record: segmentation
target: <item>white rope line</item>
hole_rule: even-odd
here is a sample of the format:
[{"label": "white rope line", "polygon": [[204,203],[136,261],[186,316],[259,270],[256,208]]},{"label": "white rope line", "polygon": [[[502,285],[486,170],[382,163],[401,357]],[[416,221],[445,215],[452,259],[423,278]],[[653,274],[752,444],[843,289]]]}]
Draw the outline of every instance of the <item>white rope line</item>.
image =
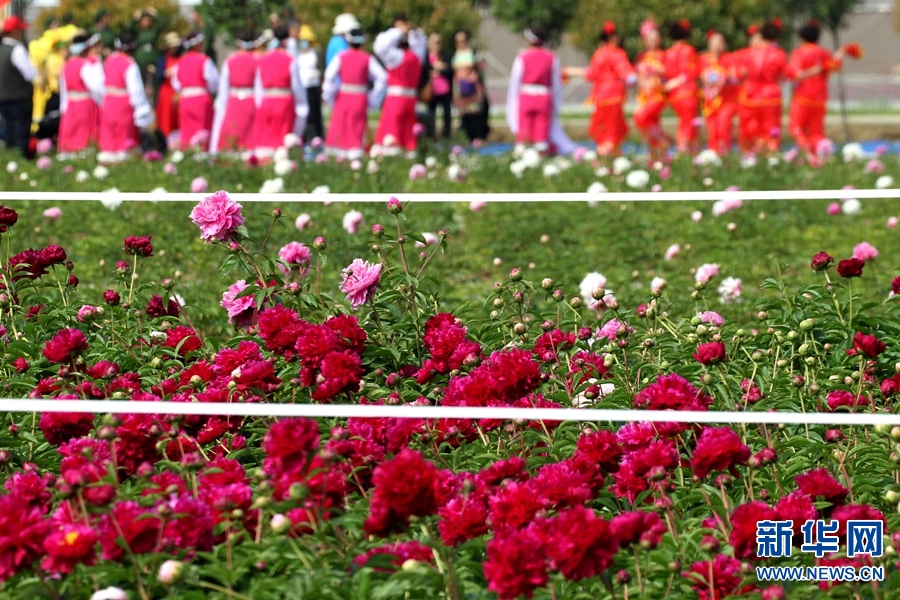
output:
[{"label": "white rope line", "polygon": [[491,407],[399,406],[393,405],[228,403],[186,403],[153,401],[0,399],[0,412],[66,412],[89,413],[235,416],[322,417],[449,419],[478,420],[482,419],[499,420],[602,422],[631,422],[636,421],[694,423],[741,423],[845,425],[900,425],[900,414],[880,413],[854,413],[838,412],[830,413],[702,411],[666,411],[615,409],[574,409]]},{"label": "white rope line", "polygon": [[[477,200],[495,203],[524,202],[649,202],[710,201],[730,199],[753,200],[838,200],[847,198],[866,199],[900,199],[900,189],[864,189],[840,190],[712,191],[658,192],[553,193],[364,193],[306,194],[294,193],[272,194],[246,193],[228,193],[236,202],[281,204],[302,202],[309,203],[341,202],[356,203],[385,203],[392,195],[404,202],[421,203],[466,202]],[[197,203],[210,194],[129,192],[49,192],[1,191],[0,203],[14,201],[57,202],[95,202],[105,198],[129,202],[141,201]]]}]

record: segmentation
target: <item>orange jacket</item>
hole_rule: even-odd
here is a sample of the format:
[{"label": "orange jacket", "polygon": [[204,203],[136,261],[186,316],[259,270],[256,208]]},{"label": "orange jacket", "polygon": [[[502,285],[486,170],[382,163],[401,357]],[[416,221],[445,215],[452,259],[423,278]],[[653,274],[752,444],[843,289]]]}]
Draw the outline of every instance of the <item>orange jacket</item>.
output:
[{"label": "orange jacket", "polygon": [[710,112],[723,103],[732,103],[737,101],[739,96],[738,79],[738,70],[739,56],[735,53],[727,53],[718,58],[710,53],[705,53],[699,57],[699,77],[703,88],[704,102],[704,110]]},{"label": "orange jacket", "polygon": [[682,75],[686,77],[686,82],[668,91],[668,101],[674,102],[689,96],[697,96],[697,79],[699,75],[698,62],[698,53],[693,47],[682,41],[678,41],[665,51],[664,60],[667,79],[671,80]]},{"label": "orange jacket", "polygon": [[[841,69],[841,61],[837,60],[826,50],[817,44],[805,43],[792,53],[790,60],[785,69],[786,76],[798,81],[792,97],[808,103],[822,104],[828,100],[828,80],[830,73]],[[798,80],[800,73],[815,66],[821,66],[822,70],[819,74]]]},{"label": "orange jacket", "polygon": [[637,99],[639,104],[645,104],[655,100],[665,100],[665,94],[663,86],[666,75],[666,70],[664,62],[665,53],[661,50],[643,52],[638,58],[636,69],[638,76],[638,90]]},{"label": "orange jacket", "polygon": [[592,82],[592,97],[595,105],[600,106],[624,103],[626,94],[626,84],[636,76],[635,70],[630,63],[624,50],[613,46],[605,45],[594,52],[584,78]]},{"label": "orange jacket", "polygon": [[749,107],[776,106],[782,103],[780,82],[783,77],[787,62],[786,53],[774,44],[763,43],[756,46],[749,48],[743,53],[740,68],[743,72],[745,82],[741,100],[742,104]]}]

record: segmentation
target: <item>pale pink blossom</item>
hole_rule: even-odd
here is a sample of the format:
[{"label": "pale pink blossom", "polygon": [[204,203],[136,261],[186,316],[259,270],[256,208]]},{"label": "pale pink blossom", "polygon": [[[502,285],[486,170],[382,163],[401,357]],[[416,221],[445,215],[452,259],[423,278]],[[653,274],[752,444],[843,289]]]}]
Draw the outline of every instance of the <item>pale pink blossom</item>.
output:
[{"label": "pale pink blossom", "polygon": [[702,265],[696,270],[695,281],[699,283],[708,283],[713,278],[719,275],[719,265],[714,263],[708,263]]},{"label": "pale pink blossom", "polygon": [[45,219],[52,220],[56,220],[62,217],[63,211],[58,207],[51,207],[43,211],[43,215]]},{"label": "pale pink blossom", "polygon": [[784,153],[783,158],[784,162],[790,163],[794,161],[797,157],[800,151],[795,147],[794,147]]},{"label": "pale pink blossom", "polygon": [[882,156],[887,153],[888,149],[888,145],[881,143],[883,144],[879,144],[875,149],[875,152],[877,156]]},{"label": "pale pink blossom", "polygon": [[664,256],[666,260],[671,260],[681,252],[681,248],[679,244],[671,244],[667,249]]},{"label": "pale pink blossom", "polygon": [[79,310],[76,317],[79,322],[89,321],[99,314],[99,310],[97,307],[90,305],[83,305]]},{"label": "pale pink blossom", "polygon": [[202,177],[196,177],[191,183],[191,193],[203,193],[207,191],[208,187],[208,183],[206,179]]},{"label": "pale pink blossom", "polygon": [[168,175],[175,175],[178,171],[177,166],[173,163],[167,161],[163,168],[164,173]]},{"label": "pale pink blossom", "polygon": [[629,326],[627,324],[616,319],[612,319],[607,322],[600,328],[598,330],[595,337],[598,339],[606,339],[610,341],[613,341],[617,339],[617,333],[620,327],[626,328],[629,332],[633,333],[635,330]]},{"label": "pale pink blossom", "polygon": [[301,278],[307,274],[311,256],[311,252],[309,248],[301,243],[294,241],[282,247],[279,252],[279,258],[292,266],[279,265],[279,267],[285,275],[290,275],[291,271],[296,271]]},{"label": "pale pink blossom", "polygon": [[207,145],[210,138],[210,134],[209,130],[201,130],[196,133],[193,136],[189,141],[189,146],[193,148],[202,147]]},{"label": "pale pink blossom", "polygon": [[451,154],[455,156],[458,156],[462,154],[464,150],[462,146],[458,145],[454,145],[451,150]]},{"label": "pale pink blossom", "polygon": [[823,138],[818,141],[816,145],[815,150],[816,155],[820,157],[825,158],[832,156],[836,150],[835,145],[829,138]]},{"label": "pale pink blossom", "polygon": [[379,263],[371,264],[358,258],[343,270],[340,290],[345,293],[354,311],[373,298],[378,286],[382,265]]},{"label": "pale pink blossom", "polygon": [[42,155],[47,153],[51,151],[53,147],[53,140],[49,138],[45,138],[38,141],[36,145],[36,153]]},{"label": "pale pink blossom", "polygon": [[892,229],[897,227],[898,223],[898,217],[894,216],[890,216],[892,217],[889,217],[886,224],[887,228],[888,228]]},{"label": "pale pink blossom", "polygon": [[651,192],[656,193],[658,193],[662,191],[662,186],[658,183],[651,186]]},{"label": "pale pink blossom", "polygon": [[487,202],[483,200],[472,200],[470,203],[470,210],[474,212],[478,212],[485,208],[487,204]]},{"label": "pale pink blossom", "polygon": [[323,153],[315,156],[314,162],[317,164],[323,164],[328,163],[329,159],[328,155]]},{"label": "pale pink blossom", "polygon": [[355,210],[351,210],[344,215],[343,220],[343,228],[350,234],[355,234],[358,232],[364,221],[364,217],[362,213]]},{"label": "pale pink blossom", "polygon": [[879,254],[878,250],[867,242],[863,241],[855,246],[853,250],[853,257],[866,262],[875,259]]},{"label": "pale pink blossom", "polygon": [[837,202],[834,202],[828,205],[827,212],[830,215],[837,215],[841,213],[841,204]]},{"label": "pale pink blossom", "polygon": [[669,180],[672,174],[671,169],[668,165],[664,165],[659,172],[659,176],[661,180]]},{"label": "pale pink blossom", "polygon": [[703,214],[700,210],[696,210],[691,213],[691,219],[695,222],[699,222],[702,220]]},{"label": "pale pink blossom", "polygon": [[425,126],[418,122],[416,122],[413,126],[412,130],[413,132],[414,137],[420,137],[425,131]]},{"label": "pale pink blossom", "polygon": [[884,165],[880,160],[876,159],[871,159],[864,168],[865,173],[883,173],[884,169]]},{"label": "pale pink blossom", "polygon": [[717,327],[721,327],[724,323],[724,319],[719,313],[712,311],[706,311],[704,312],[699,312],[697,316],[699,317],[700,321],[706,323],[711,324]]},{"label": "pale pink blossom", "polygon": [[410,181],[414,181],[427,175],[427,168],[422,164],[414,164],[410,169],[409,173],[409,177]]},{"label": "pale pink blossom", "polygon": [[738,298],[742,292],[742,282],[740,279],[732,277],[728,277],[721,282],[718,288],[718,292],[720,295],[720,302],[724,304],[732,301]]},{"label": "pale pink blossom", "polygon": [[572,158],[575,163],[579,164],[583,161],[585,156],[587,152],[587,149],[579,145],[572,153]]},{"label": "pale pink blossom", "polygon": [[310,146],[314,149],[321,147],[323,143],[323,141],[321,137],[315,136],[310,142]]},{"label": "pale pink blossom", "polygon": [[47,156],[41,156],[36,162],[36,167],[40,170],[47,170],[52,166],[53,162],[51,158]]},{"label": "pale pink blossom", "polygon": [[192,211],[190,216],[192,220],[201,230],[201,238],[205,241],[210,242],[214,240],[226,241],[235,237],[237,230],[244,222],[241,205],[232,200],[226,191],[218,191],[200,202]]},{"label": "pale pink blossom", "polygon": [[295,222],[295,226],[297,230],[302,232],[311,222],[311,216],[306,213],[302,213],[296,218]]},{"label": "pale pink blossom", "polygon": [[226,309],[229,317],[229,322],[241,327],[252,323],[255,311],[254,298],[252,294],[241,297],[237,297],[250,287],[245,280],[239,280],[233,284],[229,288],[224,294],[220,303],[222,307]]},{"label": "pale pink blossom", "polygon": [[416,242],[415,245],[416,248],[423,248],[427,246],[431,246],[437,244],[439,240],[438,236],[431,232],[423,232],[422,235],[426,243]]}]

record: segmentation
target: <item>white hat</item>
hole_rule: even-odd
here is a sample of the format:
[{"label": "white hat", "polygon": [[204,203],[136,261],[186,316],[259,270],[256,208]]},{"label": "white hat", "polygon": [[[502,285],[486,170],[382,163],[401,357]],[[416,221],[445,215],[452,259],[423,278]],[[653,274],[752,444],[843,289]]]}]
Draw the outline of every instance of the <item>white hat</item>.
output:
[{"label": "white hat", "polygon": [[343,35],[356,28],[362,28],[355,16],[349,13],[344,13],[335,18],[335,24],[332,31],[334,35]]}]

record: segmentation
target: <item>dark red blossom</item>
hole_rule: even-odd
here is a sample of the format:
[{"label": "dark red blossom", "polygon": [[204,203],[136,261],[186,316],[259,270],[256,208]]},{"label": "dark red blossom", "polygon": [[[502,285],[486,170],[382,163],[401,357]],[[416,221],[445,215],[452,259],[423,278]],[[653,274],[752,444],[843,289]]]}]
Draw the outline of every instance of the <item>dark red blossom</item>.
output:
[{"label": "dark red blossom", "polygon": [[8,229],[16,224],[18,220],[18,213],[13,209],[1,206],[0,204],[0,233],[4,233],[8,231]]},{"label": "dark red blossom", "polygon": [[900,374],[896,374],[881,381],[880,388],[884,396],[891,396],[900,394]]},{"label": "dark red blossom", "polygon": [[672,374],[659,376],[656,382],[648,386],[636,394],[634,398],[634,406],[638,408],[644,408],[651,410],[704,411],[712,404],[712,398],[704,392],[696,388],[680,375]]},{"label": "dark red blossom", "polygon": [[746,465],[751,453],[750,448],[743,443],[739,435],[732,429],[728,427],[717,428],[707,427],[701,433],[692,457],[692,465],[694,476],[701,479],[706,477],[711,471],[728,471],[736,475],[736,465]]},{"label": "dark red blossom", "polygon": [[867,334],[857,331],[854,336],[852,349],[847,352],[852,355],[862,354],[870,358],[877,358],[886,348],[886,344],[880,340],[873,334]]},{"label": "dark red blossom", "polygon": [[652,549],[658,546],[667,529],[658,514],[640,511],[618,513],[610,522],[610,529],[621,547],[626,548],[631,545],[638,543],[646,549]]},{"label": "dark red blossom", "polygon": [[683,576],[694,582],[692,587],[697,594],[699,600],[723,600],[734,595],[742,595],[755,590],[753,585],[740,586],[743,579],[740,560],[720,554],[710,561],[703,561],[692,564],[689,570],[684,572]]},{"label": "dark red blossom", "polygon": [[473,491],[472,493],[462,493],[440,508],[438,512],[440,519],[438,523],[438,530],[443,544],[448,547],[454,547],[465,541],[485,534],[488,530],[488,510],[486,492]]},{"label": "dark red blossom", "polygon": [[544,503],[538,496],[533,486],[527,484],[510,481],[491,496],[489,500],[489,509],[491,525],[495,532],[510,528],[519,528],[529,524],[537,513],[544,508]]},{"label": "dark red blossom", "polygon": [[153,257],[153,247],[151,242],[152,236],[132,236],[125,237],[123,247],[126,253],[143,257]]},{"label": "dark red blossom", "polygon": [[[401,567],[408,560],[430,563],[434,563],[434,551],[429,547],[417,541],[407,541],[387,544],[371,550],[354,558],[353,562],[356,567],[361,568],[374,556],[382,556],[393,557],[391,564],[397,568]],[[375,569],[387,571],[389,569]]]},{"label": "dark red blossom", "polygon": [[789,520],[793,522],[794,539],[794,543],[797,544],[802,540],[801,535],[801,529],[807,520],[816,518],[817,512],[809,496],[799,491],[794,491],[789,494],[780,498],[774,507],[777,519],[783,521]]},{"label": "dark red blossom", "polygon": [[320,374],[321,382],[312,394],[312,398],[317,401],[327,401],[344,392],[357,392],[363,375],[363,371],[360,357],[346,350],[345,352],[333,352],[325,356],[321,363]]},{"label": "dark red blossom", "polygon": [[43,547],[47,555],[41,563],[41,568],[51,573],[68,574],[79,564],[92,565],[97,561],[94,547],[99,538],[99,533],[91,527],[83,524],[70,523],[54,528],[43,542]]},{"label": "dark red blossom", "polygon": [[137,555],[154,551],[157,547],[157,543],[160,535],[160,519],[157,513],[150,509],[143,508],[135,501],[129,500],[116,503],[111,512],[104,516],[101,527],[100,543],[102,550],[102,558],[106,560],[121,561],[126,557],[126,547],[131,554]]},{"label": "dark red blossom", "polygon": [[88,348],[88,342],[83,332],[77,329],[62,329],[53,338],[46,343],[43,350],[43,354],[46,359],[52,363],[68,363]]},{"label": "dark red blossom", "polygon": [[40,251],[43,260],[48,266],[61,265],[65,263],[68,257],[66,251],[60,246],[55,244],[46,247]]},{"label": "dark red blossom", "polygon": [[734,556],[739,559],[756,558],[757,552],[756,534],[757,530],[757,522],[767,520],[775,520],[776,512],[763,501],[754,501],[736,507],[731,517],[732,529],[729,540],[734,550]]},{"label": "dark red blossom", "polygon": [[834,505],[842,505],[849,494],[849,490],[837,481],[824,467],[795,477],[795,481],[801,491],[815,501],[821,498]]},{"label": "dark red blossom", "polygon": [[857,258],[848,258],[850,259],[841,260],[838,264],[837,271],[840,276],[846,278],[861,277],[866,262]]},{"label": "dark red blossom", "polygon": [[279,355],[284,355],[288,360],[293,357],[295,345],[299,336],[310,325],[305,321],[300,319],[296,312],[279,304],[262,311],[259,315],[258,325],[260,338],[266,343],[266,347],[272,352]]},{"label": "dark red blossom", "polygon": [[177,350],[179,355],[183,357],[189,353],[198,350],[202,347],[202,343],[196,332],[193,328],[186,326],[177,326],[166,331],[166,337],[164,346]]},{"label": "dark red blossom", "polygon": [[44,508],[30,504],[14,494],[0,495],[0,583],[27,568],[44,554],[42,543],[50,529],[50,523],[44,517]]},{"label": "dark red blossom", "polygon": [[847,535],[847,522],[856,520],[877,521],[882,521],[885,526],[885,531],[889,530],[887,520],[884,514],[873,506],[862,504],[848,504],[835,508],[830,518],[839,522],[837,535],[843,537]]},{"label": "dark red blossom", "polygon": [[819,252],[813,256],[810,266],[816,272],[821,272],[826,270],[834,264],[834,258],[825,252]]},{"label": "dark red blossom", "polygon": [[489,590],[495,592],[500,600],[513,600],[523,595],[527,598],[532,598],[535,589],[546,585],[548,578],[546,560],[540,537],[529,529],[508,531],[491,539],[487,545],[487,558],[483,567]]},{"label": "dark red blossom", "polygon": [[179,304],[175,299],[170,299],[165,305],[163,298],[156,294],[153,294],[150,299],[144,310],[147,316],[151,318],[163,317],[167,316],[176,317],[180,314],[181,310]]},{"label": "dark red blossom", "polygon": [[695,354],[693,354],[694,359],[704,365],[710,365],[719,363],[727,360],[726,349],[724,344],[720,342],[709,342],[699,345]]},{"label": "dark red blossom", "polygon": [[426,322],[423,341],[431,356],[423,364],[417,375],[417,383],[424,384],[431,380],[435,373],[445,374],[456,369],[460,369],[467,357],[480,358],[482,353],[480,344],[467,339],[467,328],[462,325],[450,313],[439,313]]},{"label": "dark red blossom", "polygon": [[567,333],[558,329],[554,329],[539,336],[535,343],[533,350],[534,355],[539,359],[544,362],[556,360],[559,353],[569,349],[574,345],[576,338],[575,334],[571,333]]},{"label": "dark red blossom", "polygon": [[434,464],[425,460],[420,453],[405,448],[393,458],[384,462],[375,468],[373,476],[374,490],[371,498],[370,515],[365,522],[365,531],[371,535],[385,535],[391,531],[405,526],[411,516],[426,516],[434,513],[437,509],[434,490],[437,479],[437,469]]},{"label": "dark red blossom", "polygon": [[[52,445],[57,446],[71,439],[86,436],[94,429],[94,415],[89,413],[65,412],[43,412],[39,421],[39,426],[46,440]],[[63,396],[56,398],[61,401],[77,401],[77,396]]]},{"label": "dark red blossom", "polygon": [[583,506],[577,506],[561,512],[551,519],[536,522],[533,526],[539,529],[544,542],[544,549],[549,559],[550,567],[561,572],[566,579],[576,581],[597,576],[612,565],[614,556],[618,550],[619,544],[607,521],[595,515],[594,511]]},{"label": "dark red blossom", "polygon": [[851,410],[869,405],[869,397],[861,395],[857,396],[849,391],[843,390],[836,390],[829,392],[827,398],[827,404],[830,410],[834,411],[841,407],[845,407]]},{"label": "dark red blossom", "polygon": [[589,462],[597,465],[607,473],[613,473],[619,469],[619,460],[623,454],[623,450],[614,434],[607,430],[599,430],[599,431],[583,434],[578,439],[575,457],[582,457]]},{"label": "dark red blossom", "polygon": [[109,289],[104,292],[103,297],[105,303],[110,306],[118,306],[121,300],[120,296],[115,290]]},{"label": "dark red blossom", "polygon": [[269,474],[276,476],[284,472],[298,472],[303,470],[311,457],[319,448],[319,437],[318,424],[313,419],[299,418],[287,418],[276,422],[265,435],[262,442],[262,448],[266,453],[265,468]]},{"label": "dark red blossom", "polygon": [[891,282],[891,290],[894,295],[900,295],[900,276],[896,276],[898,277],[893,278]]}]

